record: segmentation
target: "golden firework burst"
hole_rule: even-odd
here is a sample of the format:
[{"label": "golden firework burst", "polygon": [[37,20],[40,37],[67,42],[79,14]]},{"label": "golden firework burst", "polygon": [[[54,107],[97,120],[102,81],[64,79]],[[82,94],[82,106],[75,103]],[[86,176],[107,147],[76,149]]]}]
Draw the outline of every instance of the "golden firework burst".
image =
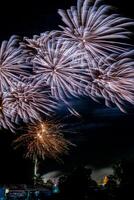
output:
[{"label": "golden firework burst", "polygon": [[28,129],[27,133],[22,135],[19,137],[13,142],[15,149],[21,146],[24,146],[26,149],[25,157],[28,158],[35,160],[35,158],[38,158],[45,159],[46,157],[51,158],[58,160],[60,155],[69,153],[68,152],[69,148],[69,146],[73,144],[64,138],[62,133],[61,132],[61,127],[62,127],[60,123],[56,123],[52,121],[47,121],[43,122],[38,122],[37,124],[33,124],[28,127]]}]

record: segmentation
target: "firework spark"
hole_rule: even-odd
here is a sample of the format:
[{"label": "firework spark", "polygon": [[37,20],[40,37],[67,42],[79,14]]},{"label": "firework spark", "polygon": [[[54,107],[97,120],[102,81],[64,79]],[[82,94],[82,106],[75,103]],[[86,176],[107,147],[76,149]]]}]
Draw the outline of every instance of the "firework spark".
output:
[{"label": "firework spark", "polygon": [[33,122],[33,120],[37,120],[41,119],[41,115],[40,114],[42,113],[46,115],[52,114],[52,112],[56,107],[56,102],[54,102],[50,95],[48,90],[47,87],[45,89],[47,90],[43,91],[40,84],[37,83],[39,82],[32,81],[26,82],[28,81],[22,81],[24,82],[20,82],[14,83],[14,84],[10,90],[11,91],[7,93],[5,101],[6,106],[8,106],[8,112],[13,122],[14,121],[16,123],[21,119],[25,122],[29,122],[29,121]]},{"label": "firework spark", "polygon": [[19,47],[17,47],[19,39],[18,36],[13,36],[8,40],[10,41],[3,41],[1,45],[0,52],[0,92],[3,92],[8,90],[12,85],[13,81],[18,81],[21,73],[21,75],[26,75],[22,69],[26,68],[25,67],[23,64],[23,58],[21,50]]},{"label": "firework spark", "polygon": [[121,111],[125,112],[124,105],[124,101],[134,104],[134,62],[132,58],[131,58],[134,53],[134,51],[130,51],[132,52],[122,54],[122,55],[118,56],[112,55],[108,58],[106,59],[102,59],[99,61],[92,61],[92,66],[90,62],[89,71],[89,84],[86,88],[86,91],[95,98],[98,97],[103,97],[105,100],[106,105],[109,106],[111,105],[111,102],[115,104],[119,107]]},{"label": "firework spark", "polygon": [[83,87],[84,77],[84,66],[81,67],[79,57],[81,58],[80,53],[82,52],[74,52],[74,48],[72,47],[69,48],[61,39],[57,40],[54,37],[53,39],[48,41],[34,59],[33,61],[34,69],[34,73],[39,80],[41,80],[45,82],[49,87],[50,85],[52,96],[53,96],[57,99],[65,100],[65,97],[76,96],[76,92],[75,94],[76,88]]},{"label": "firework spark", "polygon": [[90,58],[91,60],[95,57],[108,55],[108,51],[110,53],[114,53],[125,52],[126,48],[123,48],[129,45],[125,43],[126,42],[122,43],[122,40],[127,39],[130,33],[131,32],[127,31],[127,27],[131,25],[134,25],[133,21],[124,17],[122,17],[117,14],[108,14],[111,9],[111,6],[103,5],[101,5],[101,0],[96,0],[93,4],[93,1],[89,0],[77,0],[77,7],[73,6],[69,9],[66,11],[59,9],[58,13],[61,15],[63,21],[66,25],[67,27],[60,26],[63,30],[63,32],[62,37],[67,41],[71,44],[69,45],[75,44],[75,48],[79,47],[81,49],[85,49],[89,54],[88,59]]},{"label": "firework spark", "polygon": [[68,153],[69,147],[72,144],[67,140],[66,140],[60,132],[61,130],[61,126],[58,122],[58,124],[51,121],[46,121],[44,122],[40,122],[36,124],[32,125],[29,126],[28,131],[26,134],[22,135],[14,141],[14,144],[15,148],[22,146],[26,147],[26,152],[25,157],[28,158],[35,160],[37,158],[45,159],[46,157],[50,158],[59,159],[59,157],[60,155]]}]

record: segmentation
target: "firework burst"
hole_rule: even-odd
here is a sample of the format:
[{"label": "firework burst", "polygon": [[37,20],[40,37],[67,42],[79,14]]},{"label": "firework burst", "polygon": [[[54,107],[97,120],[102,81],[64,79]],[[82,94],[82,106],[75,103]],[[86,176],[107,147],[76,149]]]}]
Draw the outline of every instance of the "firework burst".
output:
[{"label": "firework burst", "polygon": [[69,47],[66,43],[65,45],[62,39],[56,40],[54,37],[53,39],[48,41],[41,50],[35,58],[34,57],[33,64],[34,68],[33,68],[35,76],[44,82],[49,86],[50,86],[52,95],[53,96],[57,99],[65,100],[65,97],[76,96],[76,92],[75,94],[76,88],[83,87],[84,77],[84,66],[81,67],[80,63],[81,53],[82,52],[74,52],[74,47]]},{"label": "firework burst", "polygon": [[72,45],[75,44],[75,48],[80,47],[78,48],[86,50],[89,54],[88,59],[90,58],[91,60],[95,57],[108,55],[108,53],[118,53],[125,52],[126,48],[123,48],[129,45],[124,42],[123,44],[123,40],[128,38],[130,32],[127,31],[127,26],[134,25],[133,21],[124,17],[121,17],[117,14],[108,14],[111,9],[111,6],[103,5],[101,4],[101,0],[96,0],[93,4],[93,1],[89,0],[77,0],[77,7],[73,6],[69,9],[66,11],[59,9],[58,13],[61,15],[63,21],[67,27],[60,26],[63,30],[62,37]]},{"label": "firework burst", "polygon": [[61,131],[61,125],[53,122],[51,121],[47,121],[43,122],[40,122],[36,124],[32,125],[29,126],[28,131],[26,134],[22,135],[14,141],[14,144],[15,148],[22,146],[26,147],[26,150],[25,157],[28,158],[35,160],[37,158],[45,159],[46,157],[50,158],[59,159],[59,157],[60,155],[68,153],[69,147],[71,144],[69,141],[64,138],[60,131]]},{"label": "firework burst", "polygon": [[59,33],[59,31],[47,31],[43,33],[42,33],[39,35],[34,35],[32,39],[28,38],[29,37],[24,37],[23,41],[21,43],[20,41],[20,46],[23,52],[26,56],[26,63],[27,61],[29,62],[37,55],[38,51],[40,51],[43,46],[44,48],[44,46],[48,40],[52,38],[53,37],[58,37]]},{"label": "firework burst", "polygon": [[92,61],[92,66],[90,62],[89,67],[89,83],[87,87],[86,88],[86,92],[87,92],[92,96],[95,98],[97,97],[101,97],[105,99],[105,102],[107,106],[111,106],[111,102],[115,104],[119,107],[121,111],[125,112],[124,105],[124,101],[134,104],[134,62],[132,58],[131,58],[134,53],[134,51],[130,51],[132,52],[122,54],[122,55],[118,56],[112,55],[108,58],[102,59],[99,61]]},{"label": "firework burst", "polygon": [[56,104],[51,97],[47,87],[45,89],[47,90],[43,91],[40,84],[34,81],[28,81],[30,82],[24,81],[23,82],[19,82],[15,83],[14,84],[10,90],[11,91],[7,93],[5,101],[6,106],[8,106],[8,112],[13,122],[14,121],[16,123],[21,119],[25,122],[27,122],[41,119],[41,115],[40,114],[42,113],[46,115],[52,114],[52,111],[56,108]]},{"label": "firework burst", "polygon": [[[10,41],[3,41],[0,48],[0,92],[3,92],[9,90],[9,89],[12,85],[13,81],[18,81],[21,73],[21,75],[26,75],[26,74],[23,70],[25,67],[24,62],[24,58],[23,58],[21,49],[18,47],[17,47],[19,39],[18,36],[13,36],[8,40]],[[12,82],[11,80],[12,78]]]}]

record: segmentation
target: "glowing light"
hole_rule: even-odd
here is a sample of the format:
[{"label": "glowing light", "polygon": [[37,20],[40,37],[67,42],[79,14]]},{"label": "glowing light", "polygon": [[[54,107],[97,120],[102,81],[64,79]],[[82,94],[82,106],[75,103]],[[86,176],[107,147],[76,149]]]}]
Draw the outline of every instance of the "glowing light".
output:
[{"label": "glowing light", "polygon": [[109,179],[106,175],[103,180],[103,185],[102,183],[103,186],[107,185],[107,184],[109,180]]},{"label": "glowing light", "polygon": [[5,190],[5,194],[8,194],[10,192],[9,188],[6,188]]}]

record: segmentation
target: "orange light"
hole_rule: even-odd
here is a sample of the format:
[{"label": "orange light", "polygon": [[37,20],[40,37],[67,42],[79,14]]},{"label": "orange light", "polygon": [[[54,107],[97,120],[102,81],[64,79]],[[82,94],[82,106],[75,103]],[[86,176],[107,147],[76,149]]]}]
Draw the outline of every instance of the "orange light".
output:
[{"label": "orange light", "polygon": [[103,184],[104,186],[108,183],[109,179],[106,175],[103,180]]}]

